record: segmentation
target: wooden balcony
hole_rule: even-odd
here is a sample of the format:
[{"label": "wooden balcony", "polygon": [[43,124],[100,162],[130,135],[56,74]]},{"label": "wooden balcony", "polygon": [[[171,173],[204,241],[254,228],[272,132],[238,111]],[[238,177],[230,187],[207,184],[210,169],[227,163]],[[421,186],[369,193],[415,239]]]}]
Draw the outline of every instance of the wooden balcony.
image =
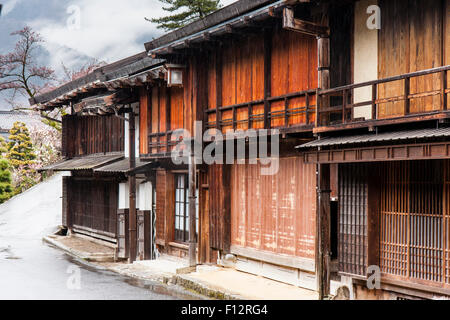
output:
[{"label": "wooden balcony", "polygon": [[367,127],[371,128],[384,125],[450,118],[450,113],[448,109],[448,95],[450,91],[448,83],[448,73],[450,66],[445,66],[372,81],[318,91],[318,102],[319,108],[316,109],[316,121],[314,132],[318,133]]},{"label": "wooden balcony", "polygon": [[278,129],[282,132],[288,133],[293,132],[305,132],[312,131],[315,122],[316,108],[316,99],[317,89],[291,93],[284,95],[233,105],[226,106],[205,110],[205,129],[217,129],[224,133],[228,130],[269,129]]}]

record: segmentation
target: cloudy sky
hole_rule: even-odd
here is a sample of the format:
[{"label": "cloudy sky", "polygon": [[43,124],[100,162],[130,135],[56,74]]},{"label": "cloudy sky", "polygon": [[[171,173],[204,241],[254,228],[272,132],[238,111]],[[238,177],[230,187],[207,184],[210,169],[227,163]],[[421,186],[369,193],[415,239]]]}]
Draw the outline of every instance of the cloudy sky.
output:
[{"label": "cloudy sky", "polygon": [[[71,68],[75,68],[94,58],[110,63],[134,54],[144,51],[144,43],[162,35],[162,31],[157,29],[155,25],[145,21],[144,17],[158,17],[164,14],[161,3],[157,0],[15,0],[0,0],[3,8],[0,20],[0,53],[4,54],[12,50],[17,39],[10,36],[11,32],[21,29],[28,25],[41,34],[45,41],[44,45],[45,49],[39,56],[40,63],[50,66],[58,72],[62,72],[62,63]],[[222,5],[228,5],[236,0],[221,0]],[[5,107],[4,102],[0,101],[0,108]]]}]

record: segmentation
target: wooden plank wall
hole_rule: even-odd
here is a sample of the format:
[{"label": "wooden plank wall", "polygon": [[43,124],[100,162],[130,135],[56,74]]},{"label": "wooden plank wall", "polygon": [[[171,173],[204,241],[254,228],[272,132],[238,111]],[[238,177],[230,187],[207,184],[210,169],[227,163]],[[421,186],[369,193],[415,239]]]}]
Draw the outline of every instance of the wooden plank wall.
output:
[{"label": "wooden plank wall", "polygon": [[231,222],[231,192],[230,188],[231,178],[231,169],[229,165],[217,165],[215,164],[208,167],[209,183],[209,207],[210,237],[210,245],[212,249],[223,251],[227,254],[230,250],[231,242],[231,234],[230,230]]},{"label": "wooden plank wall", "polygon": [[68,217],[70,227],[79,226],[102,232],[106,232],[115,235],[117,227],[118,191],[118,183],[113,181],[99,180],[86,180],[72,179],[68,185],[67,183],[69,198],[68,200],[70,208],[70,218]]},{"label": "wooden plank wall", "polygon": [[173,241],[174,237],[174,230],[175,224],[174,220],[175,212],[175,181],[174,176],[171,172],[164,170],[158,170],[156,173],[156,236],[157,244],[164,246],[167,246],[169,242]]},{"label": "wooden plank wall", "polygon": [[[166,133],[179,129],[184,129],[189,130],[193,135],[193,124],[195,120],[202,120],[202,114],[197,111],[198,105],[197,101],[199,93],[198,86],[194,80],[200,81],[204,80],[197,75],[203,72],[196,69],[198,57],[189,57],[189,62],[183,73],[183,87],[167,87],[165,82],[161,81],[148,90],[141,91],[141,122],[140,135],[148,138],[141,140],[145,146],[141,145],[141,154],[158,154],[172,151],[171,147],[167,148],[166,143],[172,141],[170,133],[167,138]],[[205,69],[203,61],[199,68]],[[164,134],[157,138],[158,133]],[[150,98],[146,99],[147,95]]]},{"label": "wooden plank wall", "polygon": [[[318,67],[317,40],[311,36],[306,36],[300,33],[280,29],[274,32],[272,41],[271,92],[272,97],[283,95],[289,93],[312,89],[318,88],[318,78],[317,65]],[[305,114],[295,115],[289,118],[289,123],[286,125],[284,117],[272,119],[271,124],[274,127],[293,125],[306,123]],[[304,107],[306,104],[305,97],[290,100],[290,108]],[[284,101],[271,104],[271,111],[279,111],[284,109]],[[311,97],[310,105],[315,105],[315,97]],[[310,121],[314,121],[313,116]]]},{"label": "wooden plank wall", "polygon": [[[244,36],[239,39],[233,39],[229,40],[211,54],[208,63],[208,109],[212,110],[218,107],[225,107],[264,99],[265,81],[265,65],[264,52],[268,52],[271,72],[266,72],[271,84],[267,94],[272,97],[317,88],[317,43],[315,38],[298,33],[277,28],[270,35],[270,48],[265,48],[265,42],[262,34]],[[264,127],[264,120],[261,116],[264,112],[264,103],[254,105],[250,108],[246,107],[237,108],[235,117],[237,121],[236,129],[249,129],[248,114],[261,115],[251,121],[251,128],[259,129]],[[288,116],[288,124],[284,115],[274,117],[271,121],[271,127],[281,127],[305,123],[306,119],[304,114]],[[305,96],[288,100],[288,109],[306,107],[306,102]],[[283,100],[271,103],[269,111],[273,112],[283,110],[287,106]],[[220,113],[219,119],[226,121],[233,121],[233,110],[227,110]],[[232,124],[229,122],[221,128],[223,132],[233,128]],[[216,113],[211,113],[208,118],[209,123],[217,120]],[[315,105],[315,98],[313,95],[309,100],[310,105]],[[309,121],[314,121],[312,114]]]},{"label": "wooden plank wall", "polygon": [[64,148],[62,152],[64,156],[69,158],[86,155],[99,153],[116,152],[124,151],[124,120],[123,120],[112,115],[110,116],[63,116],[63,144]]},{"label": "wooden plank wall", "polygon": [[[383,78],[445,65],[449,65],[450,47],[448,40],[448,35],[450,28],[448,19],[450,4],[449,0],[426,1],[422,0],[402,0],[396,1],[380,0],[382,26],[379,32],[379,78]],[[433,91],[441,89],[440,74],[417,77],[411,80],[409,88],[411,94]],[[415,98],[410,103],[410,112],[421,112],[437,110],[442,107],[439,95],[432,97]],[[405,81],[397,81],[392,83],[379,85],[379,98],[385,98],[401,96],[405,94]],[[379,118],[385,117],[400,116],[404,114],[404,101],[383,103],[379,105]]]},{"label": "wooden plank wall", "polygon": [[301,157],[280,159],[280,169],[277,175],[269,176],[261,176],[261,165],[234,165],[232,169],[231,222],[231,233],[232,245],[240,246],[262,251],[306,258],[315,258],[316,204],[316,166],[309,164],[304,164]]},{"label": "wooden plank wall", "polygon": [[152,121],[150,105],[151,105],[151,92],[145,88],[140,88],[140,96],[139,127],[140,132],[139,136],[140,142],[139,141],[140,150],[140,154],[148,154],[148,129]]}]

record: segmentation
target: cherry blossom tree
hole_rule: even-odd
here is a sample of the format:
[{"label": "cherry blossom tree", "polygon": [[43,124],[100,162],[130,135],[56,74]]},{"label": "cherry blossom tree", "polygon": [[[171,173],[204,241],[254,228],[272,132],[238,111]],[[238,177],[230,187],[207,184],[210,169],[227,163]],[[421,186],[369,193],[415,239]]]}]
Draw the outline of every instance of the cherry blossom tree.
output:
[{"label": "cherry blossom tree", "polygon": [[[19,37],[14,49],[9,53],[0,55],[0,92],[11,92],[11,98],[9,101],[15,109],[31,110],[31,108],[25,107],[17,107],[14,102],[18,94],[28,98],[33,98],[47,89],[51,87],[56,79],[54,70],[46,66],[38,64],[36,57],[37,49],[40,48],[44,41],[40,35],[29,27],[25,27],[21,30],[11,33],[11,36],[15,36]],[[43,122],[59,130],[60,130],[60,121],[50,116],[45,112],[40,112]],[[60,109],[57,114],[61,113]]]},{"label": "cherry blossom tree", "polygon": [[0,55],[0,91],[12,91],[14,95],[19,94],[32,98],[51,83],[55,78],[54,70],[46,66],[39,65],[36,60],[35,54],[36,50],[44,41],[39,34],[35,32],[29,27],[26,27],[21,30],[11,33],[12,36],[18,36],[19,38],[13,51],[4,55]]}]

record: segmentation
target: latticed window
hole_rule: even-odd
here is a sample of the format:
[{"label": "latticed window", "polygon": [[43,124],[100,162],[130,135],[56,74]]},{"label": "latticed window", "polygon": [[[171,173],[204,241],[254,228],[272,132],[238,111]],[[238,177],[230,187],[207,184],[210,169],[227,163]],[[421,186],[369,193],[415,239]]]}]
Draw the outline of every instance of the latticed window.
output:
[{"label": "latticed window", "polygon": [[[175,200],[175,241],[182,242],[188,242],[189,238],[189,201],[188,178],[188,174],[179,174],[174,178],[176,179]],[[198,200],[198,189],[196,189],[196,234],[198,234],[199,211]]]},{"label": "latticed window", "polygon": [[368,267],[367,262],[368,249],[367,228],[368,181],[367,175],[369,167],[367,165],[355,164],[347,164],[339,166],[339,203],[340,207],[339,212],[339,247],[338,251],[339,261],[339,271],[350,274],[360,275],[364,276]]},{"label": "latticed window", "polygon": [[413,279],[450,284],[449,263],[449,202],[449,161],[412,161],[386,164],[383,171],[384,182],[382,186],[380,221],[380,258],[381,270],[386,276],[402,279]]}]

